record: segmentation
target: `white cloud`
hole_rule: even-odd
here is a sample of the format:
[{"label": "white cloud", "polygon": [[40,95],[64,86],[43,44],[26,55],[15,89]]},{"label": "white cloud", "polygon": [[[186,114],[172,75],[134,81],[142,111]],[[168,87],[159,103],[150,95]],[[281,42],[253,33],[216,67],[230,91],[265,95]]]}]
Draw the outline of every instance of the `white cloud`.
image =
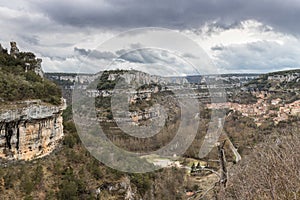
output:
[{"label": "white cloud", "polygon": [[184,31],[184,33],[194,39],[208,54],[212,58],[219,69],[223,72],[263,72],[273,71],[290,68],[300,68],[300,40],[295,36],[278,32],[271,27],[253,20],[248,20],[228,29],[214,28],[213,24],[207,24],[198,31]]}]

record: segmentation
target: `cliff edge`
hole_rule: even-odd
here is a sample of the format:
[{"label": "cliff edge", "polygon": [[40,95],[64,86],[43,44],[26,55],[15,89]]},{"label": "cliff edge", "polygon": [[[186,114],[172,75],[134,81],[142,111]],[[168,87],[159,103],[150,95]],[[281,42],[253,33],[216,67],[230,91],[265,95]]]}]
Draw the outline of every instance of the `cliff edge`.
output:
[{"label": "cliff edge", "polygon": [[28,102],[30,101],[22,102],[28,106],[15,109],[10,109],[0,113],[0,157],[9,160],[29,160],[47,155],[56,148],[63,137],[63,122],[61,114],[64,107],[42,104],[44,103],[36,101]]},{"label": "cliff edge", "polygon": [[29,160],[47,155],[56,148],[63,137],[63,127],[62,112],[65,107],[64,102],[61,96],[61,90],[57,85],[43,77],[41,65],[42,60],[38,58],[31,52],[20,52],[15,42],[10,42],[11,46],[10,53],[0,45],[0,133],[0,158],[4,162],[11,160]]}]

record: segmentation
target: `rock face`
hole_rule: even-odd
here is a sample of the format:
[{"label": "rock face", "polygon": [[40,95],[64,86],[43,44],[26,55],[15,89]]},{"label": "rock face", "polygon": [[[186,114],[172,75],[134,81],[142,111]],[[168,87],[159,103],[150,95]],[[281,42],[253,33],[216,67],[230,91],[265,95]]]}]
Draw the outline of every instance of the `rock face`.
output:
[{"label": "rock face", "polygon": [[133,70],[129,70],[131,71],[120,71],[122,72],[114,71],[110,71],[109,73],[108,80],[112,81],[116,80],[117,77],[119,77],[123,78],[126,83],[129,84],[148,84],[152,83],[169,84],[171,83],[176,84],[183,84],[188,83],[187,79],[184,77],[166,77],[155,75],[151,75],[147,73],[139,71]]},{"label": "rock face", "polygon": [[62,112],[62,107],[34,104],[36,105],[29,105],[22,108],[10,110],[0,113],[0,158],[7,160],[29,160],[47,155],[55,149],[63,137],[63,128],[61,112]]}]

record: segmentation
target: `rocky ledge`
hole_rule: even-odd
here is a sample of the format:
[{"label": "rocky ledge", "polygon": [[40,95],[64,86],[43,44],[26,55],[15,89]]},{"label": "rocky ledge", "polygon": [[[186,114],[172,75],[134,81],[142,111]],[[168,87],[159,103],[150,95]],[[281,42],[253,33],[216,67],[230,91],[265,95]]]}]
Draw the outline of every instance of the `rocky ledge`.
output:
[{"label": "rocky ledge", "polygon": [[63,128],[62,111],[65,106],[56,106],[44,104],[39,101],[27,101],[19,104],[19,107],[0,111],[0,159],[5,160],[33,160],[31,159],[42,157],[52,152],[56,148],[63,137]]}]

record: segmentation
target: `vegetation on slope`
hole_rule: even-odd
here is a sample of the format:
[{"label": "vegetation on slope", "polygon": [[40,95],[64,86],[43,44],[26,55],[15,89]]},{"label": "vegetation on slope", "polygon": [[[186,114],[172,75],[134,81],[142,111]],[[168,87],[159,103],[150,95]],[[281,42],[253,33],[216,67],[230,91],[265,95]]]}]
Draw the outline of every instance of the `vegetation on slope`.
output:
[{"label": "vegetation on slope", "polygon": [[[108,188],[121,182],[126,177],[130,179],[132,190],[136,192],[136,199],[185,199],[184,191],[189,187],[185,180],[185,170],[173,168],[160,170],[156,172],[141,174],[134,174],[122,173],[105,166],[91,156],[81,143],[76,131],[71,115],[71,106],[63,113],[64,121],[65,137],[61,149],[42,159],[30,162],[19,162],[0,168],[0,188],[1,196],[5,199],[118,199],[124,199],[125,191],[110,192]],[[218,194],[216,190],[212,190],[218,195],[223,195],[218,199],[291,199],[299,197],[299,180],[295,174],[299,168],[299,153],[296,149],[299,145],[299,128],[291,134],[287,131],[282,131],[274,138],[273,132],[285,126],[289,127],[289,122],[275,126],[271,123],[262,124],[258,129],[252,120],[237,113],[233,113],[225,124],[225,131],[234,144],[243,155],[250,155],[231,169],[228,186],[225,194]],[[186,153],[187,157],[197,157],[210,117],[209,110],[204,110],[201,114],[201,122],[199,126],[199,132],[190,148]],[[121,136],[121,140],[111,139],[115,144],[127,149],[134,151],[133,139],[126,143]],[[169,140],[174,132],[167,132],[163,137]],[[209,156],[209,159],[218,157],[214,149]],[[295,124],[300,119],[294,119],[292,126],[299,127],[299,123]],[[227,161],[233,160],[231,156],[226,149]],[[203,189],[200,183],[194,190]],[[258,150],[251,153],[255,145]],[[26,78],[25,74],[20,67],[20,72]],[[96,192],[98,188],[102,189],[100,193]],[[119,137],[112,134],[107,136]],[[33,84],[40,81],[32,81]],[[285,153],[292,151],[292,154]]]},{"label": "vegetation on slope", "polygon": [[295,90],[299,90],[300,86],[300,69],[296,69],[298,70],[291,70],[275,72],[270,73],[262,75],[257,79],[251,81],[244,86],[249,87],[253,86],[256,87],[261,90],[282,90],[284,91],[290,89]]},{"label": "vegetation on slope", "polygon": [[[71,107],[68,107],[64,114],[63,112],[65,137],[62,146],[57,151],[50,155],[38,160],[27,162],[18,162],[0,166],[0,186],[1,198],[6,199],[45,199],[50,200],[59,199],[63,200],[68,199],[74,200],[85,199],[124,199],[126,190],[109,190],[110,186],[115,186],[123,182],[126,177],[130,180],[132,191],[135,191],[135,199],[150,199],[153,197],[156,199],[182,199],[184,195],[184,188],[187,186],[184,179],[185,169],[164,169],[154,172],[142,174],[136,174],[124,173],[107,167],[91,156],[81,143],[76,131],[75,125],[71,119]],[[101,192],[97,193],[99,187]]]},{"label": "vegetation on slope", "polygon": [[[61,91],[57,85],[46,79],[42,78],[34,72],[34,67],[32,67],[36,64],[35,55],[32,53],[26,53],[22,52],[16,57],[10,55],[5,52],[7,51],[2,51],[0,54],[0,103],[5,104],[6,102],[33,99],[40,99],[45,102],[57,105],[60,104]],[[29,64],[26,71],[26,63],[30,63]]]}]

